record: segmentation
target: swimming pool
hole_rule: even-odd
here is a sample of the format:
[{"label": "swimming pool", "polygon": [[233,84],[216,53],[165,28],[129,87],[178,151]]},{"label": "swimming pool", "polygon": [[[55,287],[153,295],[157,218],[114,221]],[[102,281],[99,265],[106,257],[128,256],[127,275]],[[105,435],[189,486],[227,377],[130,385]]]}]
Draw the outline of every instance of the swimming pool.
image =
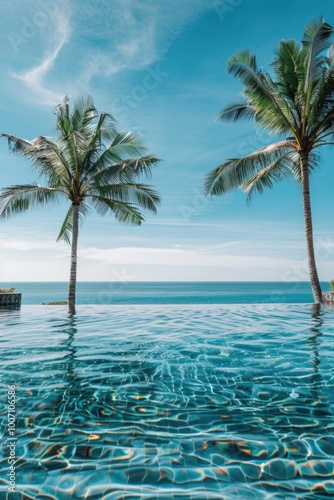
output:
[{"label": "swimming pool", "polygon": [[[15,492],[9,493],[8,500],[129,499],[308,499],[334,497],[334,309],[325,306],[320,312],[310,304],[266,305],[78,306],[77,318],[68,318],[64,307],[24,306],[21,311],[0,311],[1,336],[0,340],[1,358],[0,367],[2,430],[0,498],[6,498],[10,478],[15,482]],[[15,386],[15,420],[8,421],[8,386]],[[10,474],[10,452],[15,449],[15,471]]]}]

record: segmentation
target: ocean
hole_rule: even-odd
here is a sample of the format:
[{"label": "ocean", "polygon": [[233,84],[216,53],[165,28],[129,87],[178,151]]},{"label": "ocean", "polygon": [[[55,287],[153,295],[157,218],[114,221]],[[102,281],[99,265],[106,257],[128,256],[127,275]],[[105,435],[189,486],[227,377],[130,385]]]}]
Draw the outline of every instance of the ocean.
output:
[{"label": "ocean", "polygon": [[[77,304],[111,305],[124,304],[224,304],[309,303],[313,302],[311,288],[309,282],[77,282]],[[67,300],[68,282],[12,282],[10,283],[2,283],[0,287],[15,287],[16,292],[22,292],[22,305],[40,305],[46,302]],[[330,289],[326,281],[322,284],[324,292]]]}]

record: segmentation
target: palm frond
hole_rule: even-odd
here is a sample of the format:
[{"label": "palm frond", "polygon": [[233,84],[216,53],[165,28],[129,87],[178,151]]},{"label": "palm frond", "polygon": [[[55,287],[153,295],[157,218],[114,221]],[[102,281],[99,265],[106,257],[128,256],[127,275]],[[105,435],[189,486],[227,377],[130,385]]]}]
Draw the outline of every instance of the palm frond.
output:
[{"label": "palm frond", "polygon": [[28,150],[31,146],[31,142],[29,141],[10,134],[2,133],[1,136],[7,138],[9,147],[14,153],[18,153],[22,150]]},{"label": "palm frond", "polygon": [[322,16],[319,21],[314,17],[307,25],[304,31],[302,42],[304,49],[307,49],[309,53],[309,59],[312,65],[316,57],[330,47],[332,42],[331,39],[333,32],[333,27],[328,24],[324,21]]},{"label": "palm frond", "polygon": [[250,53],[248,49],[239,50],[234,53],[229,59],[227,63],[228,67],[228,71],[232,73],[236,76],[238,75],[238,71],[243,69],[245,67],[249,67],[253,72],[257,73],[258,69],[257,70],[256,56]]},{"label": "palm frond", "polygon": [[327,117],[328,113],[333,111],[334,105],[334,76],[332,76],[327,68],[323,68],[321,77],[313,87],[310,99],[308,122],[309,125],[308,130],[311,136],[313,130]]},{"label": "palm frond", "polygon": [[295,171],[296,151],[288,151],[280,156],[273,162],[245,181],[242,185],[242,190],[247,193],[247,202],[250,202],[255,193],[262,193],[265,188],[272,188],[277,183],[290,176],[294,176]]},{"label": "palm frond", "polygon": [[333,32],[333,28],[329,25],[321,18],[319,22],[315,19],[311,20],[306,27],[305,30],[302,41],[303,47],[300,56],[304,62],[305,68],[304,88],[305,98],[305,105],[303,125],[303,131],[305,131],[308,124],[308,116],[310,109],[310,104],[314,86],[322,76],[322,69],[324,62],[323,52],[331,46],[331,40]]},{"label": "palm frond", "polygon": [[63,156],[61,151],[57,146],[50,138],[42,136],[37,137],[31,141],[24,140],[18,137],[6,134],[1,134],[8,137],[9,142],[13,144],[12,149],[15,154],[31,160],[31,165],[33,168],[38,170],[39,175],[44,175],[46,176],[51,187],[58,187],[61,177],[65,177],[70,178],[70,173],[66,161]]},{"label": "palm frond", "polygon": [[48,202],[52,201],[57,203],[59,201],[59,197],[66,195],[62,190],[48,187],[41,186],[35,183],[31,184],[19,185],[4,188],[0,195],[0,218],[5,218],[25,211],[31,208],[39,206],[45,206]]},{"label": "palm frond", "polygon": [[216,196],[223,194],[239,187],[250,178],[257,174],[258,172],[277,161],[282,155],[295,150],[295,143],[291,141],[283,141],[262,148],[244,157],[229,160],[207,174],[205,179],[204,190],[206,195],[210,194]]},{"label": "palm frond", "polygon": [[279,83],[280,89],[288,97],[294,102],[294,95],[298,92],[299,86],[299,80],[302,69],[299,59],[299,46],[296,40],[291,39],[289,40],[280,40],[274,60],[271,65],[273,66]]},{"label": "palm frond", "polygon": [[96,210],[100,215],[104,215],[110,210],[114,214],[117,221],[120,222],[127,223],[135,225],[140,225],[144,221],[144,217],[134,205],[117,200],[113,200],[109,198],[105,198],[102,196],[92,196],[93,205]]},{"label": "palm frond", "polygon": [[130,155],[135,157],[140,156],[146,153],[146,148],[141,143],[139,139],[139,135],[128,132],[124,132],[116,134],[111,142],[104,148],[100,147],[91,149],[89,153],[89,163],[85,163],[85,180],[99,171],[113,164],[125,161]]},{"label": "palm frond", "polygon": [[227,63],[227,68],[228,72],[241,81],[244,86],[243,92],[248,99],[249,104],[253,106],[257,106],[261,108],[271,104],[271,100],[268,96],[266,90],[264,89],[260,74],[257,70],[256,65],[256,60],[254,55],[250,54],[248,50],[238,51],[230,57]]},{"label": "palm frond", "polygon": [[271,133],[274,132],[283,134],[284,133],[291,133],[295,136],[295,131],[298,126],[298,113],[296,113],[293,106],[291,106],[291,101],[289,102],[279,89],[278,85],[274,82],[269,74],[262,71],[261,76],[262,83],[267,95],[270,100],[271,104],[261,111],[256,117],[258,122]]},{"label": "palm frond", "polygon": [[70,109],[69,104],[70,100],[70,96],[65,96],[62,103],[58,104],[56,107],[56,114],[57,118],[56,127],[60,137],[65,137],[71,132],[70,113]]},{"label": "palm frond", "polygon": [[127,156],[132,155],[139,156],[143,155],[146,151],[146,149],[141,142],[139,133],[125,132],[120,132],[113,138],[112,142],[108,145],[106,149],[110,151],[114,151],[116,155],[118,154]]},{"label": "palm frond", "polygon": [[[151,168],[160,161],[155,155],[151,154],[138,158],[129,158],[123,161],[110,164],[108,160],[112,161],[113,155],[109,156],[107,152],[103,157],[103,161],[99,161],[99,165],[95,169],[97,173],[89,175],[89,185],[92,186],[96,185],[101,186],[126,182],[130,183],[135,181],[135,179],[142,175],[149,178],[151,175]],[[101,168],[104,163],[107,165],[103,168]]]},{"label": "palm frond", "polygon": [[91,196],[95,198],[96,196],[111,199],[115,201],[119,201],[133,205],[136,205],[151,212],[156,213],[157,207],[161,201],[159,194],[152,188],[154,187],[144,184],[135,183],[127,184],[123,183],[121,184],[112,184],[104,186],[101,186],[91,191]]},{"label": "palm frond", "polygon": [[92,152],[101,147],[104,141],[112,142],[114,138],[117,134],[116,126],[116,122],[112,115],[108,113],[101,113],[96,124],[96,125],[92,131],[90,138],[88,142],[88,151]]},{"label": "palm frond", "polygon": [[232,55],[228,62],[228,71],[241,81],[244,85],[243,94],[246,96],[248,105],[256,109],[255,119],[260,126],[272,132],[283,133],[293,130],[295,118],[276,85],[272,80],[269,75],[262,70],[257,71],[255,57],[247,51],[239,51]]},{"label": "palm frond", "polygon": [[245,120],[253,118],[256,114],[256,107],[251,105],[246,102],[241,102],[239,103],[231,104],[225,107],[219,114],[216,119],[221,121],[226,119],[227,120],[236,121],[239,119],[245,119]]},{"label": "palm frond", "polygon": [[92,120],[94,120],[98,117],[98,113],[94,104],[93,100],[91,96],[80,96],[73,102],[73,111],[70,117],[72,128],[72,132],[76,131],[82,133],[84,132],[87,127],[91,124]]},{"label": "palm frond", "polygon": [[[59,234],[57,238],[57,241],[63,240],[66,244],[71,245],[72,236],[73,228],[73,205],[71,204],[69,209],[66,215]],[[79,222],[82,223],[84,219],[89,212],[90,208],[85,202],[81,202],[79,206]]]}]

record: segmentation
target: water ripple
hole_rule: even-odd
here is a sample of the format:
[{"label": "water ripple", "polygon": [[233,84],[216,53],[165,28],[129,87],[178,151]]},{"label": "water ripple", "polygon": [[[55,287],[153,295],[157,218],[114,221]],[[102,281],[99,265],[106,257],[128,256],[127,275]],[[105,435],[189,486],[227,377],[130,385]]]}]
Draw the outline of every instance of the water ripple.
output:
[{"label": "water ripple", "polygon": [[[23,307],[21,311],[0,312],[0,322],[3,326],[0,338],[1,359],[0,366],[2,434],[6,440],[6,394],[8,385],[17,384],[16,493],[11,493],[11,500],[126,499],[286,499],[334,498],[334,309],[326,308],[316,312],[312,305],[292,305],[255,306],[94,306],[78,307],[78,318],[67,318],[64,308]],[[2,447],[0,457],[1,477],[5,479],[8,468],[6,447]],[[6,479],[0,481],[0,496],[7,492]]]}]

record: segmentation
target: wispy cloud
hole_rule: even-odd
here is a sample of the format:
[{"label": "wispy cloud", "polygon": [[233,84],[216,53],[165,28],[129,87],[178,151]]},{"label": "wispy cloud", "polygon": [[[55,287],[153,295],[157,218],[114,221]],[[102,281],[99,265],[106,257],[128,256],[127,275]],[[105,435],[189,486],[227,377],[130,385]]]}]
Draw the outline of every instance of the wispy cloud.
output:
[{"label": "wispy cloud", "polygon": [[60,11],[54,14],[53,19],[55,26],[54,36],[52,42],[53,47],[47,51],[42,62],[30,69],[21,73],[12,72],[12,76],[23,82],[29,90],[32,96],[36,98],[44,104],[53,105],[62,100],[63,94],[47,87],[47,83],[46,83],[48,75],[63,47],[70,39],[70,28],[68,18]]},{"label": "wispy cloud", "polygon": [[[85,2],[74,0],[71,3],[71,23],[69,23],[69,8],[56,10],[50,19],[49,27],[42,36],[42,47],[44,38],[47,49],[41,62],[33,67],[22,72],[13,71],[11,74],[29,89],[29,99],[33,98],[48,106],[57,104],[64,94],[60,89],[57,74],[49,76],[56,61],[62,64],[62,88],[66,83],[66,89],[75,88],[77,92],[90,92],[91,81],[95,77],[103,77],[118,74],[125,70],[142,69],[162,59],[175,39],[179,36],[184,26],[206,11],[215,8],[215,0],[171,0],[164,2],[133,0],[102,0],[97,3],[89,0]],[[63,47],[70,41],[68,56],[73,74],[67,71],[64,81],[64,69],[67,63],[59,57]],[[50,38],[50,29],[54,32]]]},{"label": "wispy cloud", "polygon": [[7,238],[3,240],[0,239],[0,249],[6,250],[10,250],[23,252],[32,251],[53,251],[59,254],[68,254],[64,246],[58,243],[54,240],[48,239],[35,240],[23,238],[15,239],[17,238]]},{"label": "wispy cloud", "polygon": [[296,265],[300,262],[297,261],[250,255],[238,256],[225,253],[218,255],[213,255],[204,249],[192,248],[164,248],[122,247],[111,249],[101,249],[93,247],[84,249],[79,252],[82,257],[89,260],[97,260],[111,264],[131,265],[135,264],[140,265],[146,265],[193,266],[203,266],[246,269],[252,268],[273,269],[285,269],[289,266]]},{"label": "wispy cloud", "polygon": [[[143,68],[161,59],[168,50],[170,46],[186,24],[207,10],[215,8],[215,0],[170,0],[166,2],[158,2],[154,0],[148,0],[144,2],[140,0],[101,0],[98,4],[94,2],[76,3],[76,29],[82,40],[93,38],[100,43],[97,48],[88,50],[85,55],[85,67],[83,77],[86,84],[97,74],[111,75],[126,69],[138,69]],[[89,24],[85,21],[90,18]]]}]

